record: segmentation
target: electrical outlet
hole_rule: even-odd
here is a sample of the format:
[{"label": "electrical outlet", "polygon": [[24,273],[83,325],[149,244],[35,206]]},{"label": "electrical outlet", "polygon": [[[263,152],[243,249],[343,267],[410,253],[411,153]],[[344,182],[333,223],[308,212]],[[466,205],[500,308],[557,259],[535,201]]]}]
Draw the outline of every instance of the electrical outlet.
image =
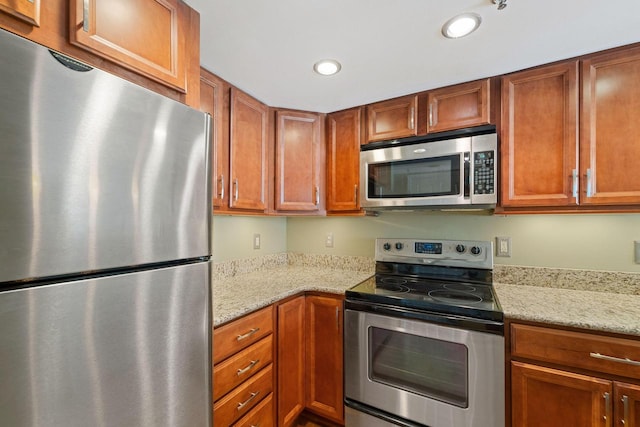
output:
[{"label": "electrical outlet", "polygon": [[332,232],[329,232],[326,236],[325,242],[325,246],[329,248],[332,248],[334,245],[334,237]]},{"label": "electrical outlet", "polygon": [[256,249],[260,249],[261,243],[261,237],[259,233],[255,233],[253,236],[253,248]]},{"label": "electrical outlet", "polygon": [[634,241],[634,261],[636,264],[640,264],[640,241]]},{"label": "electrical outlet", "polygon": [[496,257],[511,257],[511,237],[496,237]]}]

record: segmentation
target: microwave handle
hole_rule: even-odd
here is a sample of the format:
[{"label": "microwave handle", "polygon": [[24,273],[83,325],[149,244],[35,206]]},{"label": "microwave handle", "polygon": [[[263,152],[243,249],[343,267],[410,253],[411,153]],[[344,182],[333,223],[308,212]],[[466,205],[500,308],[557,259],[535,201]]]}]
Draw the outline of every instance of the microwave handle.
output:
[{"label": "microwave handle", "polygon": [[464,164],[463,166],[464,170],[464,198],[469,200],[471,191],[471,173],[470,169],[471,159],[471,152],[463,152]]}]

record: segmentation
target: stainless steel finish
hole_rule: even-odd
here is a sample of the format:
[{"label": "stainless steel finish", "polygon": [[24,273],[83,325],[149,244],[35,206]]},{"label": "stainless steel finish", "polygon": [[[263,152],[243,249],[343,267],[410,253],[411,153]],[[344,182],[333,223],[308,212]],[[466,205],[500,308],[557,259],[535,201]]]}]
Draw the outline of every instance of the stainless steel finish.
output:
[{"label": "stainless steel finish", "polygon": [[[470,208],[485,209],[495,208],[497,201],[497,175],[499,168],[497,156],[495,156],[493,179],[495,186],[494,192],[490,194],[474,194],[472,185],[469,197],[465,197],[462,191],[457,195],[433,197],[370,198],[367,193],[369,177],[368,166],[378,163],[387,163],[395,161],[412,160],[460,154],[460,172],[459,180],[461,184],[465,182],[464,169],[464,154],[469,152],[472,160],[475,152],[490,151],[497,153],[497,134],[489,134],[407,145],[397,146],[361,151],[360,156],[360,205],[366,209],[413,209],[420,208],[447,209],[466,209]],[[469,177],[474,177],[474,162],[470,161]]]},{"label": "stainless steel finish", "polygon": [[592,175],[592,171],[589,167],[586,172],[587,190],[586,188],[587,197],[592,197],[593,195],[593,190]]},{"label": "stainless steel finish", "polygon": [[245,368],[239,369],[237,371],[237,376],[240,376],[244,374],[250,370],[258,363],[259,363],[260,359],[255,359],[257,360],[251,360],[249,366],[248,364]]},{"label": "stainless steel finish", "polygon": [[336,326],[336,330],[339,331],[340,329],[340,323],[339,318],[340,308],[338,307],[336,307],[335,312]]},{"label": "stainless steel finish", "polygon": [[88,33],[89,29],[89,6],[90,0],[83,0],[83,31]]},{"label": "stainless steel finish", "polygon": [[606,355],[601,354],[596,352],[591,352],[590,357],[609,361],[614,362],[628,364],[634,366],[640,366],[640,361],[633,360],[628,358],[620,358],[612,356]]},{"label": "stainless steel finish", "polygon": [[356,185],[358,184],[354,185],[354,200],[356,203],[357,205],[358,199],[358,185]]},{"label": "stainless steel finish", "polygon": [[315,186],[315,205],[318,206],[320,201],[320,193],[319,186]]},{"label": "stainless steel finish", "polygon": [[603,396],[605,400],[605,415],[603,416],[603,420],[607,420],[610,419],[611,411],[610,393],[606,392],[603,395]]},{"label": "stainless steel finish", "polygon": [[234,192],[234,200],[237,201],[239,196],[239,187],[238,180],[237,178],[233,180]]},{"label": "stainless steel finish", "polygon": [[[440,265],[444,265],[452,267],[465,267],[470,268],[493,269],[493,241],[446,240],[393,238],[377,238],[375,241],[375,260],[386,262],[399,262],[413,264]],[[440,243],[442,246],[442,254],[428,254],[416,253],[415,248],[416,244],[421,242]],[[474,255],[470,250],[474,247],[481,249],[478,254]],[[458,245],[464,246],[465,250],[461,253],[456,250]],[[389,244],[389,250],[385,249],[385,244]]]},{"label": "stainless steel finish", "polygon": [[252,328],[250,331],[244,334],[240,335],[237,336],[237,341],[241,341],[245,339],[250,337],[256,333],[261,329],[259,328]]},{"label": "stainless steel finish", "polygon": [[572,172],[572,196],[577,199],[578,197],[578,173],[577,169],[573,169]]},{"label": "stainless steel finish", "polygon": [[209,116],[96,69],[85,72],[72,71],[56,61],[47,49],[1,30],[0,35],[0,51],[6,60],[0,62],[0,201],[0,282],[28,279],[206,256],[211,253],[209,235],[210,187],[207,168]]},{"label": "stainless steel finish", "polygon": [[258,390],[257,392],[253,392],[251,393],[249,398],[245,401],[237,404],[237,409],[239,411],[241,410],[247,405],[261,393]]},{"label": "stainless steel finish", "polygon": [[429,126],[433,126],[433,105],[431,102],[429,105]]},{"label": "stainless steel finish", "polygon": [[410,110],[409,129],[414,129],[415,123],[415,108],[413,107],[412,106]]},{"label": "stainless steel finish", "polygon": [[225,192],[224,175],[220,175],[219,181],[220,183],[220,188],[219,197],[222,201],[224,198]]},{"label": "stainless steel finish", "polygon": [[622,424],[626,425],[627,421],[630,420],[629,415],[630,417],[629,401],[629,397],[625,395],[624,394],[622,398],[623,406],[623,413]]},{"label": "stainless steel finish", "polygon": [[395,427],[398,425],[386,421],[363,412],[358,411],[346,405],[345,410],[345,426],[350,427]]},{"label": "stainless steel finish", "polygon": [[0,421],[5,426],[64,426],[68,427],[107,426],[189,427],[210,425],[209,302],[209,262],[4,292],[0,295]]},{"label": "stainless steel finish", "polygon": [[[504,426],[504,338],[501,336],[436,325],[430,323],[380,315],[347,309],[345,313],[345,348],[350,349],[345,354],[345,397],[386,412],[430,426],[483,427],[489,426],[498,427]],[[386,329],[465,345],[470,355],[468,368],[469,376],[469,401],[468,408],[461,408],[378,382],[371,380],[369,375],[368,336],[369,327]]]}]

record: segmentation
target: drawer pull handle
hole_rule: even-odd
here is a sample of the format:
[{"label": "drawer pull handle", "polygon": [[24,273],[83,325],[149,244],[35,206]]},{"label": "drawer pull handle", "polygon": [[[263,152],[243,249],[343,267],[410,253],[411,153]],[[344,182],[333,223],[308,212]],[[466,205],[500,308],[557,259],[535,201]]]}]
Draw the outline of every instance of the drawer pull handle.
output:
[{"label": "drawer pull handle", "polygon": [[238,335],[236,339],[238,340],[236,341],[241,341],[245,339],[250,337],[256,333],[261,329],[259,328],[253,328],[248,332],[242,335]]},{"label": "drawer pull handle", "polygon": [[240,403],[238,403],[237,410],[240,411],[247,405],[255,398],[259,395],[260,392],[258,391],[251,393],[250,397],[244,402]]},{"label": "drawer pull handle", "polygon": [[254,360],[252,360],[249,365],[248,364],[245,368],[239,369],[237,371],[237,376],[243,375],[245,373],[253,368],[260,360],[258,359]]},{"label": "drawer pull handle", "polygon": [[591,352],[590,357],[614,362],[623,363],[635,366],[640,366],[640,361],[636,361],[628,358],[620,358],[612,356],[604,355],[597,353]]},{"label": "drawer pull handle", "polygon": [[623,406],[623,415],[622,424],[625,425],[629,419],[629,397],[625,395],[624,394],[622,398]]}]

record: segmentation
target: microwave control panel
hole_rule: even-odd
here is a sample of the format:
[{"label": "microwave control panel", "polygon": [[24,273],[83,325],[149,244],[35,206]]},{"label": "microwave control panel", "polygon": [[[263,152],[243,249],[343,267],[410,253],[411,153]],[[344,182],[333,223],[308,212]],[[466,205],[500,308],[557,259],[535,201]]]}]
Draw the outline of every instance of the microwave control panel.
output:
[{"label": "microwave control panel", "polygon": [[495,151],[482,151],[474,153],[474,160],[473,158],[474,165],[473,194],[495,194]]}]

